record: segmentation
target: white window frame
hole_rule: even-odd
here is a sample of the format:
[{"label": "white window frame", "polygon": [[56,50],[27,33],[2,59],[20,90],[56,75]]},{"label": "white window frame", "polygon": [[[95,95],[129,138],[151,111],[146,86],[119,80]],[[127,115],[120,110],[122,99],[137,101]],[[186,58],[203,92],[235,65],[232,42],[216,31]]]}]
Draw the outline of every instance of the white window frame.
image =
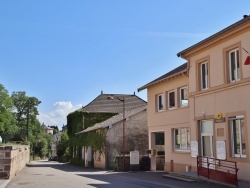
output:
[{"label": "white window frame", "polygon": [[[238,135],[240,140],[239,139],[240,143],[240,154],[234,154],[236,153],[234,149],[235,149],[234,137],[233,128],[233,121],[238,120],[243,120],[244,122],[244,117],[242,114],[241,116],[229,117],[230,126],[231,138],[231,145],[232,157],[239,158],[246,158],[246,154],[243,154],[242,141],[242,132],[244,132],[244,130],[242,130],[242,125],[241,127],[242,123],[238,128],[238,133],[241,133]],[[241,121],[240,122],[241,124]]]},{"label": "white window frame", "polygon": [[[175,90],[171,90],[173,91],[169,91],[168,94],[168,109],[175,109],[176,107],[175,94]],[[170,106],[170,94],[173,93],[174,93],[173,97],[174,95],[174,106]]]},{"label": "white window frame", "polygon": [[[208,89],[208,63],[207,61],[200,64],[200,84],[201,90],[205,90]],[[205,74],[206,75],[203,75],[203,65],[205,65],[205,72],[204,70]],[[205,79],[205,83],[203,86],[203,79]]]},{"label": "white window frame", "polygon": [[[157,111],[160,112],[164,110],[164,97],[162,93],[160,94],[158,94],[157,97]],[[160,97],[161,99],[161,103],[162,103],[160,107]]]},{"label": "white window frame", "polygon": [[[186,85],[185,87],[181,87],[179,90],[180,102],[180,107],[184,107],[188,106],[188,87]],[[185,88],[187,92],[186,96],[187,94],[187,100],[186,98],[187,102],[186,104],[183,104],[182,101],[183,100],[185,100],[185,93],[184,93],[183,94],[184,98],[182,99],[182,90],[184,92],[185,91]]]},{"label": "white window frame", "polygon": [[[190,132],[189,128],[177,128],[177,129],[173,129],[174,147],[173,145],[174,151],[190,152],[191,145],[190,144]],[[186,143],[183,145],[186,145],[186,148],[182,149],[183,148],[182,144],[182,140],[180,139],[182,139],[180,134],[181,130],[185,130],[186,138]],[[176,142],[177,138],[176,140],[176,130],[178,131],[179,138],[180,148],[176,148],[177,143]]]},{"label": "white window frame", "polygon": [[[229,67],[229,76],[230,82],[235,82],[240,80],[240,69],[239,54],[239,50],[240,49],[236,48],[232,50],[231,49],[228,53]],[[237,69],[235,69],[233,75],[234,73],[234,78],[233,80],[232,69],[232,63],[235,65],[233,66]],[[232,62],[231,55],[231,54],[235,54],[234,58],[234,62]]]}]

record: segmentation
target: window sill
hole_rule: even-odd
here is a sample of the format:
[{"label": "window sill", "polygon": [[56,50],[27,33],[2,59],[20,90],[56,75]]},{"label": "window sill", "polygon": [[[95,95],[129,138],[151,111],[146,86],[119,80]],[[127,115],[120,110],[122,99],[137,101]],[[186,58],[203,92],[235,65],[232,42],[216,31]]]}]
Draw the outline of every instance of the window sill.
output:
[{"label": "window sill", "polygon": [[232,158],[245,159],[247,158],[246,155],[240,155],[242,156],[238,155],[234,155],[236,156],[232,156]]},{"label": "window sill", "polygon": [[175,107],[169,107],[168,110],[175,110],[177,108]]},{"label": "window sill", "polygon": [[191,150],[174,150],[173,153],[184,154],[192,153],[189,151]]},{"label": "window sill", "polygon": [[180,108],[186,108],[190,106],[187,105],[182,105],[184,106],[180,106]]}]

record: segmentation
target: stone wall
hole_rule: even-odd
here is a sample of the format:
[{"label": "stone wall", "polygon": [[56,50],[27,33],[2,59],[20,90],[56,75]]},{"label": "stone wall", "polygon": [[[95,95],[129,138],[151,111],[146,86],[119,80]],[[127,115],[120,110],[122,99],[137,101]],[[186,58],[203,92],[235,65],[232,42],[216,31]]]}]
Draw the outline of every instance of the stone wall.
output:
[{"label": "stone wall", "polygon": [[30,151],[30,146],[26,145],[18,145],[14,146],[0,146],[0,178],[5,178],[10,179],[13,177],[20,171],[24,168],[29,161]]}]

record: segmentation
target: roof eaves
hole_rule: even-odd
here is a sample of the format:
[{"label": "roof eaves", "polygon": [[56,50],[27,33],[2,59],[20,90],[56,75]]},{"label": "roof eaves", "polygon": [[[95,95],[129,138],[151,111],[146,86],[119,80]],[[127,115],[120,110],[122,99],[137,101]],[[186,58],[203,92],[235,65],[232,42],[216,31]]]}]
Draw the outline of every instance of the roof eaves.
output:
[{"label": "roof eaves", "polygon": [[151,86],[164,81],[172,78],[176,76],[184,73],[188,71],[188,66],[186,69],[171,75],[163,78],[159,80],[156,79],[156,81],[153,81],[139,88],[138,87],[138,92],[139,92]]},{"label": "roof eaves", "polygon": [[178,57],[181,57],[183,53],[185,53],[197,47],[202,45],[207,42],[224,33],[230,30],[231,29],[232,29],[243,23],[248,21],[249,19],[250,21],[250,16],[248,16],[244,15],[244,18],[237,22],[225,28],[220,31],[201,41],[183,50],[178,53],[177,54]]}]

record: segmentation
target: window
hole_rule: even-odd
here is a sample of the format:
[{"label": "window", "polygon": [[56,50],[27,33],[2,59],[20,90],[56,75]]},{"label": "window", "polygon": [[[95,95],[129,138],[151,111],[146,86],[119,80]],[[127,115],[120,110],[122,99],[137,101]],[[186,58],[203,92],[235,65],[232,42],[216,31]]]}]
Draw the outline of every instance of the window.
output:
[{"label": "window", "polygon": [[182,128],[178,129],[174,129],[174,150],[177,151],[189,151],[190,149],[190,133],[188,128]]},{"label": "window", "polygon": [[201,63],[200,66],[200,84],[201,90],[207,89],[208,87],[208,62],[203,62],[205,63]]},{"label": "window", "polygon": [[155,144],[158,145],[164,145],[165,144],[164,133],[165,132],[159,132],[155,133]]},{"label": "window", "polygon": [[180,107],[188,106],[188,91],[187,87],[182,87],[184,88],[180,88]]},{"label": "window", "polygon": [[170,91],[169,93],[168,91],[168,107],[169,109],[174,108],[175,108],[175,92],[174,91]]},{"label": "window", "polygon": [[157,97],[157,109],[158,111],[162,111],[164,106],[163,105],[163,94],[159,94]]},{"label": "window", "polygon": [[240,75],[239,75],[240,70],[239,63],[239,50],[238,48],[230,51],[229,51],[228,55],[229,71],[229,76],[230,82],[234,82],[240,80]]},{"label": "window", "polygon": [[244,116],[237,116],[233,117],[229,117],[230,126],[231,134],[231,145],[232,157],[246,158],[246,134],[244,130]]}]

